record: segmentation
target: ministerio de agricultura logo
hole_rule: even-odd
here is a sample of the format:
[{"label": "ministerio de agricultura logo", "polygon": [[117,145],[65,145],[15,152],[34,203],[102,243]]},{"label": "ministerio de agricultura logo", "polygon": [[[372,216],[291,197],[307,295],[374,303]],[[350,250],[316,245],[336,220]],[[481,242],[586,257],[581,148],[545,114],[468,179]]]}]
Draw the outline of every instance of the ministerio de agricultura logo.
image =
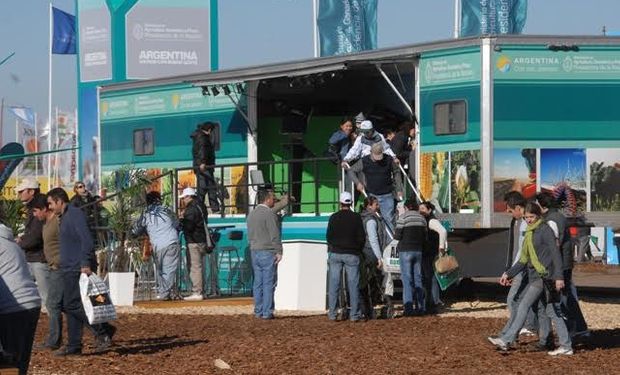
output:
[{"label": "ministerio de agricultura logo", "polygon": [[501,55],[497,60],[496,63],[496,67],[500,72],[505,73],[509,72],[511,68],[512,62],[512,61],[509,57],[505,55]]}]

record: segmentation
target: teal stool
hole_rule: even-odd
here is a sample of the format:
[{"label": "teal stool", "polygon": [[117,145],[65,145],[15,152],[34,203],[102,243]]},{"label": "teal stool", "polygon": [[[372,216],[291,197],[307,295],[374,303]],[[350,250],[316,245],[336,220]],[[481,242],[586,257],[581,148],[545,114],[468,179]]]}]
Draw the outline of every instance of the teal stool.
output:
[{"label": "teal stool", "polygon": [[[235,260],[240,274],[238,279],[243,291],[245,290],[244,275],[244,267],[241,261],[241,257],[239,255],[239,247],[234,245],[229,245],[227,246],[219,246],[218,273],[222,268],[222,263],[225,258],[227,262],[227,281],[228,295],[232,295],[233,269],[232,261]],[[233,230],[228,232],[227,237],[230,242],[234,244],[235,242],[240,243],[243,238],[243,232],[238,230]]]}]

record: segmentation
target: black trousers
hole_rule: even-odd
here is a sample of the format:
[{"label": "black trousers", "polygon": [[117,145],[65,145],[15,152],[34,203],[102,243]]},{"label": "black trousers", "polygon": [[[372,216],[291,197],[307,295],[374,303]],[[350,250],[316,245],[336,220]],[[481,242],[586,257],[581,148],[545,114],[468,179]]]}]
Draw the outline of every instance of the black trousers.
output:
[{"label": "black trousers", "polygon": [[209,206],[212,211],[220,211],[220,201],[218,192],[219,188],[216,181],[214,177],[214,168],[207,168],[206,172],[201,172],[199,168],[195,168],[194,171],[196,175],[197,179],[197,195],[201,202],[204,202],[206,194],[208,197]]},{"label": "black trousers", "polygon": [[19,374],[26,374],[28,369],[36,329],[40,313],[40,307],[36,307],[28,310],[23,310],[18,312],[0,315],[0,348],[4,357],[7,358],[6,364],[1,356],[0,362],[4,365],[16,366],[19,370]]},{"label": "black trousers", "polygon": [[564,270],[564,276],[565,286],[562,292],[561,299],[561,305],[566,314],[566,323],[569,333],[571,336],[578,332],[583,332],[587,330],[587,324],[581,310],[577,299],[575,295],[572,291],[573,287],[572,276],[572,270]]}]

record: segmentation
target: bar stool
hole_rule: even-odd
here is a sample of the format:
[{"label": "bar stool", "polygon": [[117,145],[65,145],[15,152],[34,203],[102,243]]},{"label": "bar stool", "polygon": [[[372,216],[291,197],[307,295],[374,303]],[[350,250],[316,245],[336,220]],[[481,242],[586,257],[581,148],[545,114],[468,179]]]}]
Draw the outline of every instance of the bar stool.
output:
[{"label": "bar stool", "polygon": [[[239,255],[239,247],[234,245],[229,245],[227,246],[222,246],[218,247],[219,251],[218,268],[218,274],[222,267],[222,263],[225,257],[226,258],[228,266],[227,284],[228,290],[228,294],[232,295],[233,267],[232,262],[234,259],[239,269],[239,283],[241,284],[242,290],[245,290],[244,275],[244,267],[241,263],[241,259]],[[243,232],[238,230],[233,230],[227,233],[227,237],[233,244],[235,241],[240,242],[243,238]]]}]

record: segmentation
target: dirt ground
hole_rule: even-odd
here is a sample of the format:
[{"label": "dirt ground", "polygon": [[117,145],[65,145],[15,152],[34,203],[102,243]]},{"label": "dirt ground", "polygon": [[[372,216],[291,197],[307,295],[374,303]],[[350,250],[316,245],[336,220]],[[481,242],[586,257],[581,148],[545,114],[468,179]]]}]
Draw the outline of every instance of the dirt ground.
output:
[{"label": "dirt ground", "polygon": [[[533,339],[522,340],[516,349],[504,354],[497,351],[487,342],[486,336],[496,333],[504,322],[504,318],[445,314],[438,316],[403,318],[356,323],[346,322],[329,322],[325,316],[298,316],[280,317],[270,321],[257,320],[251,315],[194,315],[146,314],[133,312],[122,313],[114,324],[119,328],[112,347],[106,353],[92,354],[92,336],[85,331],[85,356],[57,359],[49,352],[33,352],[30,374],[205,374],[228,373],[259,374],[388,374],[456,374],[594,374],[620,374],[620,326],[617,313],[613,323],[605,328],[593,329],[590,342],[575,344],[575,356],[554,358],[543,352],[530,352],[527,343]],[[504,309],[495,303],[491,305],[479,304],[462,310],[480,311]],[[37,331],[36,342],[41,342],[46,329],[46,316],[42,315]],[[213,362],[218,358],[230,365],[230,370],[217,369]]]}]

